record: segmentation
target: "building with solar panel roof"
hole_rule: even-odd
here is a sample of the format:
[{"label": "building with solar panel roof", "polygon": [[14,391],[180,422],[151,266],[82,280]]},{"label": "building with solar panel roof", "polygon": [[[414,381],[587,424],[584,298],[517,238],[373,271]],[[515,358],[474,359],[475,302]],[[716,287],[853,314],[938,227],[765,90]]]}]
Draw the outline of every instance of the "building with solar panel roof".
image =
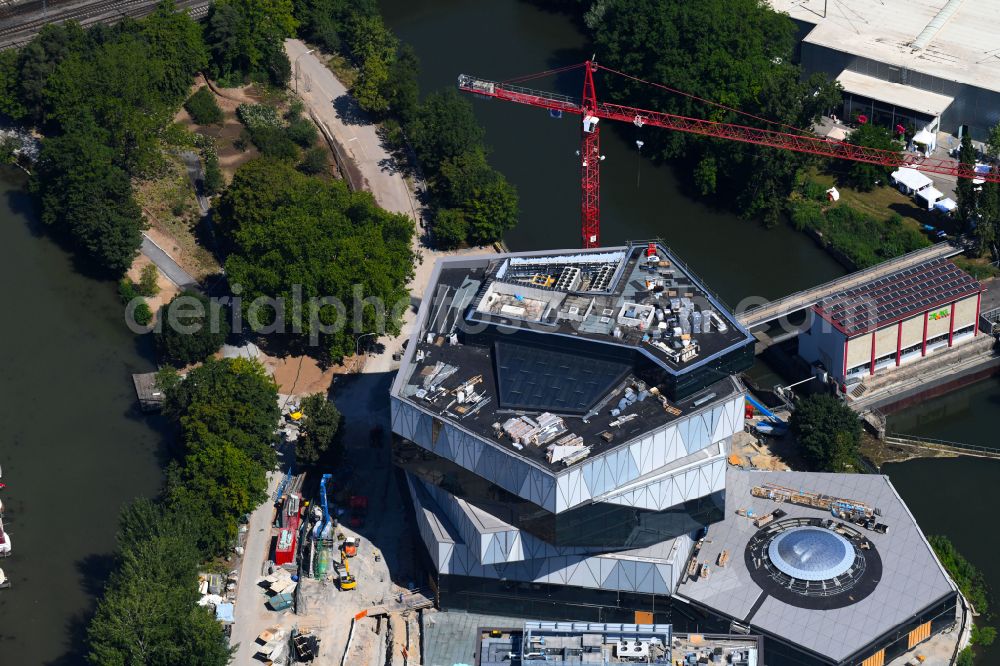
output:
[{"label": "building with solar panel roof", "polygon": [[[736,509],[750,500],[751,473],[727,468],[733,435],[744,430],[745,389],[736,376],[752,364],[754,340],[731,313],[662,243],[645,243],[609,248],[469,256],[438,260],[390,392],[394,463],[403,470],[432,583],[442,608],[531,618],[593,622],[672,623],[682,631],[728,633],[733,629],[765,635],[775,648],[765,664],[854,664],[853,656],[896,648],[918,618],[921,634],[955,614],[955,590],[884,476],[862,489],[892,517],[891,530],[868,536],[862,527],[838,529],[829,511],[799,508],[761,533]],[[879,623],[851,638],[850,651],[808,639],[808,630],[832,610],[868,600],[863,609],[875,613],[894,592],[880,577],[902,584],[909,574],[922,576],[923,588],[885,612]],[[825,494],[855,497],[857,475],[801,475],[780,478],[786,486],[812,476]],[[786,611],[804,619],[793,631],[781,632],[780,621]],[[914,560],[913,571],[896,575],[899,558]],[[706,561],[707,543],[728,544]]]},{"label": "building with solar panel roof", "polygon": [[886,372],[912,362],[917,362],[939,350],[946,349],[977,336],[982,285],[948,259],[935,259],[828,297],[813,307],[814,316],[810,329],[799,337],[799,354],[807,361],[820,362],[841,385]]}]

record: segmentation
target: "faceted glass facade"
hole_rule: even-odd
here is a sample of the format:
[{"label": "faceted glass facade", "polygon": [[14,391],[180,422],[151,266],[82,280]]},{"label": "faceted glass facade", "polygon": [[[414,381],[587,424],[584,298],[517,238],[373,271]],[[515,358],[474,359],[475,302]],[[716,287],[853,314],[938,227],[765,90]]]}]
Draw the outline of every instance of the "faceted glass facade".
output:
[{"label": "faceted glass facade", "polygon": [[403,469],[459,498],[463,499],[509,524],[530,533],[556,547],[588,547],[610,549],[629,549],[645,547],[693,532],[724,517],[725,495],[722,490],[657,511],[601,502],[590,503],[562,513],[553,513],[496,485],[453,462],[438,456],[407,440],[397,437],[394,447],[394,462]]}]

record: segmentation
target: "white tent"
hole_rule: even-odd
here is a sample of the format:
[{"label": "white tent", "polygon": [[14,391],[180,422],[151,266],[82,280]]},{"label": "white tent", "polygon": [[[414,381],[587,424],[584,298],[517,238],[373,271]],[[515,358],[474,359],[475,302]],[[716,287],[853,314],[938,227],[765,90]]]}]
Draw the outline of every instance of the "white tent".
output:
[{"label": "white tent", "polygon": [[918,204],[923,203],[926,207],[927,210],[931,210],[936,202],[943,197],[943,193],[932,186],[923,189],[917,192],[916,196]]},{"label": "white tent", "polygon": [[946,197],[946,198],[941,199],[934,204],[934,208],[942,212],[947,213],[951,212],[957,208],[957,202],[950,198]]},{"label": "white tent", "polygon": [[902,167],[891,174],[892,181],[903,189],[908,193],[914,193],[926,187],[932,185],[932,180],[914,168],[908,167]]},{"label": "white tent", "polygon": [[924,129],[918,131],[912,139],[913,143],[921,145],[926,147],[926,153],[934,150],[936,146],[936,138],[935,134]]}]

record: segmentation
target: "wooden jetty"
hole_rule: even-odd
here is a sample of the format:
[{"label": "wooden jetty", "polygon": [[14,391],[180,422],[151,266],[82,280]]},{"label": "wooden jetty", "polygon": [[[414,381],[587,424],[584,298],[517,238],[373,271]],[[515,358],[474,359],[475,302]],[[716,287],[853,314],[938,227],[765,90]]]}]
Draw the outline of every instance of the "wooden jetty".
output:
[{"label": "wooden jetty", "polygon": [[156,373],[141,373],[132,375],[133,381],[140,407],[143,412],[154,412],[162,409],[165,401],[165,396],[162,390],[157,387],[156,382]]}]

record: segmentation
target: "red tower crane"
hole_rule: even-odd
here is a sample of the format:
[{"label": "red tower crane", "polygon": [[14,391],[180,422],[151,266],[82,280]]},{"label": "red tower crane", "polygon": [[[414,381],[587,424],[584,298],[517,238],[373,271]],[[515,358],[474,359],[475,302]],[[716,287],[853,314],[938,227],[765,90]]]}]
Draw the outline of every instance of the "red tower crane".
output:
[{"label": "red tower crane", "polygon": [[[647,125],[793,151],[890,167],[910,166],[925,172],[1000,182],[1000,172],[993,170],[983,173],[955,160],[925,157],[860,146],[819,137],[810,132],[785,125],[787,132],[694,118],[599,101],[596,94],[594,73],[601,70],[681,94],[686,94],[657,84],[652,84],[600,65],[591,61],[503,82],[462,75],[458,79],[459,89],[474,94],[543,108],[554,112],[582,115],[581,184],[582,241],[585,248],[599,247],[600,243],[600,178],[599,121],[605,119],[628,122],[640,127]],[[583,93],[580,98],[522,87],[516,83],[580,68],[584,69]],[[742,113],[735,109],[715,104],[727,110]],[[750,116],[777,125],[781,124]]]}]

